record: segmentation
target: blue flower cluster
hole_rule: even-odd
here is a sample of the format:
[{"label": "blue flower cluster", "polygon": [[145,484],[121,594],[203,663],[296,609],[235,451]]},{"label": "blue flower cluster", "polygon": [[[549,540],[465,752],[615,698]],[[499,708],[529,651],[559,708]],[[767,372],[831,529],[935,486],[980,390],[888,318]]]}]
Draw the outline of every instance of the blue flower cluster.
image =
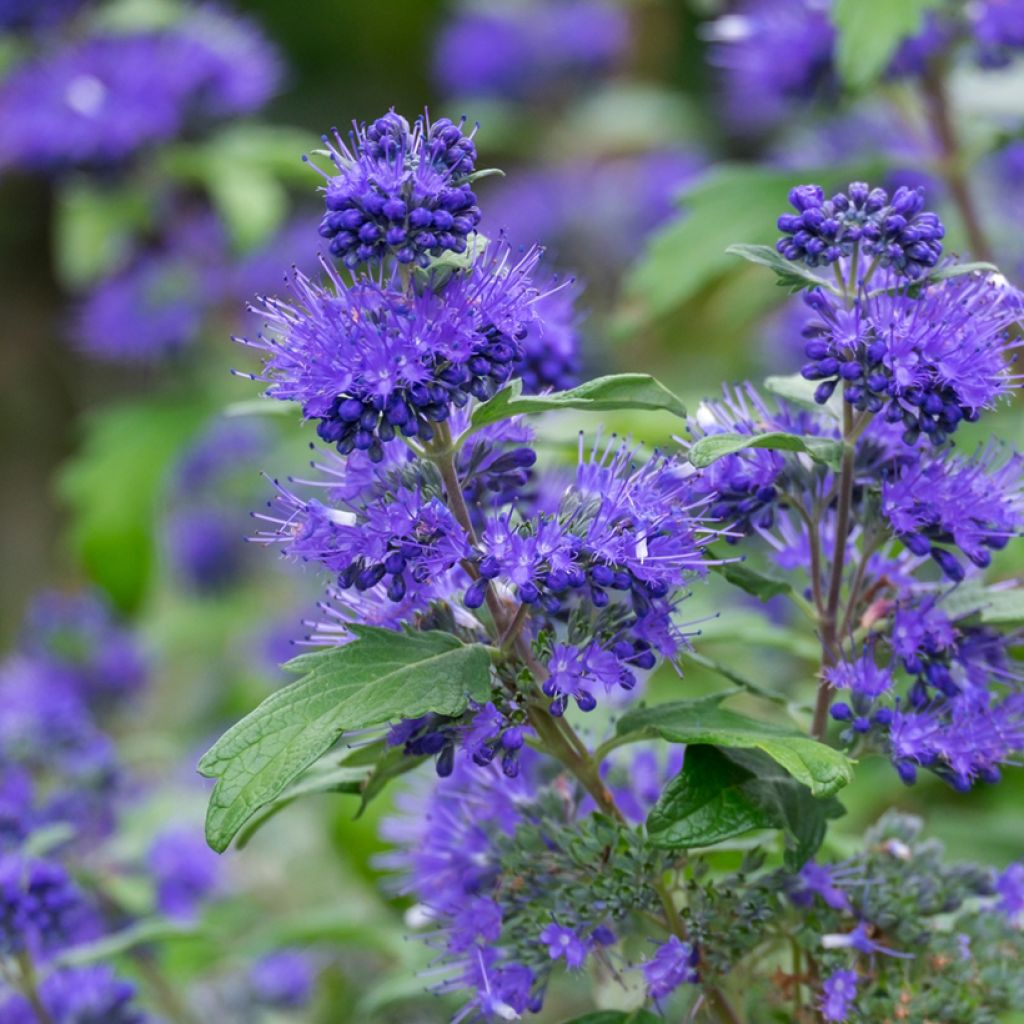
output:
[{"label": "blue flower cluster", "polygon": [[427,267],[432,256],[466,252],[467,240],[480,221],[480,211],[468,180],[475,172],[476,151],[471,134],[465,135],[464,122],[457,124],[444,118],[431,122],[425,114],[412,125],[392,111],[368,125],[354,125],[347,145],[336,131],[333,140],[323,137],[336,173],[326,173],[325,201],[327,210],[320,224],[320,234],[330,241],[330,251],[351,269],[370,261],[380,262],[386,255],[393,255],[399,264]]},{"label": "blue flower cluster", "polygon": [[146,146],[176,137],[197,119],[235,116],[259,109],[276,90],[280,72],[277,54],[254,26],[209,6],[186,11],[181,18],[158,31],[107,33],[72,40],[19,66],[0,86],[0,168],[15,167],[52,172],[79,166],[104,166],[122,163]]},{"label": "blue flower cluster", "polygon": [[941,256],[944,227],[936,214],[924,210],[924,190],[901,187],[891,196],[883,189],[855,181],[847,191],[827,199],[818,185],[800,185],[790,192],[790,202],[797,212],[780,216],[778,226],[785,236],[777,242],[777,250],[787,258],[814,267],[833,263],[842,258],[852,258],[856,251],[874,259],[882,266],[892,268],[893,273],[914,279],[921,276],[937,264]]},{"label": "blue flower cluster", "polygon": [[[151,911],[185,922],[197,917],[221,885],[220,865],[196,825],[171,824],[127,860],[116,830],[123,811],[150,786],[121,765],[111,734],[115,720],[128,712],[146,684],[150,668],[136,637],[117,621],[98,593],[42,593],[29,609],[18,650],[0,664],[0,962],[0,1019],[6,1024],[89,1024],[147,1024],[152,1018],[144,1011],[135,985],[121,978],[108,965],[71,966],[71,951],[129,928],[149,899]],[[239,992],[247,1007],[295,1006],[309,997],[314,965],[304,954],[287,950],[275,955],[295,960],[289,975],[305,988],[287,987],[288,972],[272,963]],[[138,897],[122,901],[116,883],[127,872],[141,884]]]}]

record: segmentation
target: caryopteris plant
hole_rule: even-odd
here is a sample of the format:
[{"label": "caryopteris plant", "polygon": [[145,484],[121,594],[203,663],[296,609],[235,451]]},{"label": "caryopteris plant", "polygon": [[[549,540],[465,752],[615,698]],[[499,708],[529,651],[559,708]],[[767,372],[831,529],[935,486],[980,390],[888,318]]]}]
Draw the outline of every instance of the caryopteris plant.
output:
[{"label": "caryopteris plant", "polygon": [[[772,379],[763,395],[745,383],[700,406],[673,451],[648,451],[614,437],[580,437],[576,467],[539,462],[530,417],[554,410],[663,410],[685,418],[681,403],[654,378],[638,373],[596,379],[565,390],[564,323],[544,318],[560,283],[537,278],[541,253],[477,235],[476,149],[463,124],[389,114],[327,144],[322,278],[293,274],[290,297],[258,300],[268,330],[247,343],[262,351],[267,398],[296,403],[320,435],[316,481],[277,487],[259,539],[324,569],[330,581],[312,651],[289,664],[298,677],[221,737],[199,766],[217,781],[209,806],[208,840],[218,851],[297,794],[317,789],[375,794],[391,779],[430,759],[437,776],[400,796],[401,815],[385,825],[402,891],[414,897],[441,970],[438,990],[458,993],[456,1020],[511,1020],[541,1012],[553,972],[592,969],[619,989],[618,1007],[578,1018],[592,1023],[667,1020],[984,1022],[1023,999],[1024,870],[948,865],[912,819],[890,814],[838,863],[815,860],[859,757],[883,752],[906,784],[930,771],[960,790],[991,782],[1024,746],[1024,693],[1012,653],[1024,592],[983,582],[992,557],[1022,529],[1021,456],[996,441],[958,453],[952,439],[1011,391],[1021,297],[990,266],[943,259],[943,227],[918,190],[883,191],[858,182],[828,200],[816,185],[794,188],[778,248],[735,247],[807,297],[806,364],[797,376]],[[691,649],[680,608],[691,584],[713,571],[757,597],[787,597],[822,653],[819,676],[805,680],[811,712],[780,725],[778,704],[765,702],[763,720],[727,707],[732,693],[644,706],[635,693],[654,667]],[[715,849],[755,832],[742,862]],[[612,723],[595,746],[578,731],[583,721]]]}]

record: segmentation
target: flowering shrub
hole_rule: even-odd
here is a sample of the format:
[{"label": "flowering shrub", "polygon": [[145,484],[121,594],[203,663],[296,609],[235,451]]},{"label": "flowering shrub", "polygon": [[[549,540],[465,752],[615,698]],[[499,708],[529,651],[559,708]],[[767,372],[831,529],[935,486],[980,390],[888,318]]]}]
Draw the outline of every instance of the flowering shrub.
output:
[{"label": "flowering shrub", "polygon": [[[911,819],[888,815],[859,852],[837,861],[816,859],[856,761],[873,751],[885,754],[908,785],[927,770],[961,790],[992,781],[1024,747],[1024,691],[1010,651],[1020,636],[1004,629],[1021,592],[984,583],[983,571],[1024,525],[1021,456],[995,441],[971,455],[951,452],[951,437],[1016,386],[1010,365],[1023,298],[989,267],[943,258],[943,226],[920,192],[854,185],[827,201],[817,185],[795,187],[777,248],[737,245],[735,251],[804,293],[811,312],[802,374],[772,380],[767,397],[747,383],[700,407],[675,451],[649,451],[625,439],[579,436],[575,470],[539,458],[531,417],[566,410],[658,409],[685,417],[678,398],[642,373],[600,378],[563,391],[524,392],[525,339],[544,338],[554,285],[537,279],[537,251],[513,254],[504,240],[431,232],[408,249],[412,209],[435,209],[434,186],[466,203],[475,150],[450,122],[406,121],[393,112],[352,132],[353,147],[330,150],[340,177],[327,176],[325,230],[347,275],[325,261],[320,282],[296,273],[289,299],[260,299],[265,331],[246,343],[262,351],[268,399],[294,403],[317,427],[319,480],[279,483],[257,539],[325,573],[329,591],[308,652],[287,666],[299,677],[226,732],[199,764],[216,781],[206,822],[210,844],[222,851],[250,819],[350,770],[365,801],[421,761],[432,761],[436,780],[410,791],[383,831],[396,848],[380,862],[411,897],[445,974],[436,987],[464,1000],[454,1019],[511,1020],[541,1010],[553,975],[590,965],[612,972],[652,1010],[739,1020],[733,978],[750,978],[758,999],[830,1021],[878,1019],[902,985],[909,1019],[923,1020],[950,995],[988,1015],[1020,998],[1019,971],[979,987],[972,978],[998,947],[1019,958],[1020,873],[947,865]],[[644,681],[662,660],[679,666],[696,638],[679,617],[682,601],[711,572],[758,598],[787,596],[821,647],[813,710],[780,722],[774,696],[725,666],[718,670],[740,688],[645,706]],[[753,831],[762,837],[732,874],[713,869],[716,847]],[[726,706],[746,689],[762,703],[760,717]],[[792,960],[782,982],[771,986],[763,964]],[[340,208],[352,209],[372,230],[334,223]],[[954,930],[937,932],[931,919],[954,913]],[[373,217],[398,223],[393,241]]]}]

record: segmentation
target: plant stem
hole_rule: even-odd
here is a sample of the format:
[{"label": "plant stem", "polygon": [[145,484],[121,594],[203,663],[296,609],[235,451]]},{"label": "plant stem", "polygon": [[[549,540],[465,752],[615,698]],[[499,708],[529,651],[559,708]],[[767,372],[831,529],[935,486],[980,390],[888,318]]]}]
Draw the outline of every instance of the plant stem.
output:
[{"label": "plant stem", "polygon": [[938,69],[925,76],[922,87],[941,150],[943,177],[962,220],[971,250],[977,260],[993,262],[993,253],[988,241],[965,174],[963,155],[954,123],[943,69]]},{"label": "plant stem", "polygon": [[16,956],[20,977],[20,988],[28,1001],[40,1024],[55,1024],[55,1020],[43,1004],[38,988],[34,966],[30,957],[26,951],[22,951]]},{"label": "plant stem", "polygon": [[[527,708],[527,717],[547,752],[556,759],[573,775],[603,813],[624,824],[626,820],[600,775],[600,761],[595,760],[572,726],[562,717],[554,717],[544,708],[531,703]],[[548,677],[547,669],[536,658],[522,629],[529,617],[529,607],[521,603],[511,618],[489,581],[485,591],[485,599],[500,638],[498,645],[504,652],[513,649],[532,674],[538,686]],[[470,510],[459,480],[451,434],[447,424],[441,422],[434,442],[425,453],[438,467],[449,507],[474,547],[478,544]],[[686,930],[664,881],[658,878],[652,885],[662,904],[672,931],[685,941]],[[741,1024],[723,993],[714,985],[706,989],[709,1006],[714,1008],[724,1024]]]},{"label": "plant stem", "polygon": [[[852,504],[855,450],[853,440],[855,427],[852,408],[844,398],[843,412],[844,424],[844,450],[837,499],[836,528],[828,594],[821,626],[821,635],[823,652],[822,663],[823,670],[836,664],[839,659],[841,638],[838,631],[838,617]],[[811,733],[817,739],[823,739],[827,730],[828,712],[832,698],[832,687],[823,676],[819,681],[819,685]]]}]

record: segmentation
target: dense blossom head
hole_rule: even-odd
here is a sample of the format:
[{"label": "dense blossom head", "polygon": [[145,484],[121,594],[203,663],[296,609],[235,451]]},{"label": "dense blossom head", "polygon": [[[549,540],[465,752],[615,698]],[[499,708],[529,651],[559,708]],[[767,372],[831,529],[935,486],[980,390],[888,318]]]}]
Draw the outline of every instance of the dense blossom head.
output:
[{"label": "dense blossom head", "polygon": [[329,241],[329,250],[349,268],[382,260],[390,254],[401,264],[427,266],[431,257],[466,251],[469,237],[481,219],[476,197],[467,179],[475,171],[476,149],[463,121],[457,124],[445,118],[432,121],[425,115],[411,125],[393,110],[370,124],[355,124],[346,143],[336,131],[332,140],[324,137],[334,169],[324,173],[326,213],[321,221],[320,234]]},{"label": "dense blossom head", "polygon": [[397,276],[377,280],[364,278],[348,285],[329,267],[327,286],[316,284],[300,273],[294,275],[295,304],[266,298],[260,310],[277,336],[257,339],[251,343],[269,354],[262,376],[271,397],[300,402],[307,417],[318,420],[318,434],[344,454],[359,449],[379,459],[383,444],[400,435],[431,440],[436,426],[473,397],[484,401],[512,376],[517,361],[523,358],[522,338],[535,318],[534,304],[539,295],[530,278],[540,255],[534,250],[516,259],[504,243],[492,243],[468,272],[457,274],[439,287],[410,292],[403,288]]},{"label": "dense blossom head", "polygon": [[[38,987],[40,1002],[54,1024],[146,1024],[149,1019],[134,1003],[136,990],[132,984],[116,977],[108,965],[59,969],[47,974]],[[0,1004],[0,1016],[6,1024],[38,1024],[39,1019],[26,996],[15,995]]]},{"label": "dense blossom head", "polygon": [[556,288],[538,299],[534,306],[536,317],[529,325],[521,342],[522,354],[515,367],[516,376],[522,379],[524,393],[567,390],[580,383],[579,325],[574,303],[578,291],[572,284]]},{"label": "dense blossom head", "polygon": [[1008,357],[1019,345],[1010,332],[1024,312],[1020,295],[1000,281],[980,274],[962,276],[928,286],[920,296],[897,285],[857,301],[852,309],[843,308],[819,291],[811,292],[805,301],[817,316],[804,327],[806,362],[801,374],[807,379],[819,382],[816,398],[825,402],[841,381],[845,400],[861,411],[883,412],[890,422],[902,424],[909,444],[923,433],[939,444],[964,421],[973,421],[1015,385]]},{"label": "dense blossom head", "polygon": [[25,858],[15,854],[0,856],[0,953],[10,957],[26,952],[35,957],[47,957],[57,950],[92,937],[95,933],[96,922],[81,893],[61,866],[51,861]]},{"label": "dense blossom head", "polygon": [[957,20],[944,11],[926,11],[919,33],[903,40],[890,62],[887,75],[892,78],[915,77],[925,75],[939,58],[946,53],[959,36],[959,27]]},{"label": "dense blossom head", "polygon": [[605,0],[559,0],[555,2],[529,3],[505,8],[475,9],[460,13],[441,31],[434,58],[435,74],[441,87],[458,96],[521,98],[526,94],[547,95],[551,89],[579,83],[585,77],[592,77],[607,71],[629,41],[628,22],[619,8]]},{"label": "dense blossom head", "polygon": [[35,0],[4,0],[0,5],[0,30],[9,31],[23,31],[50,30],[75,16],[78,12],[89,4],[92,0],[49,0],[45,3],[40,3]]},{"label": "dense blossom head", "polygon": [[761,131],[774,127],[796,104],[803,104],[828,87],[832,80],[832,59],[835,35],[829,16],[829,4],[820,0],[744,0],[736,9],[710,23],[705,31],[712,44],[709,61],[720,69],[726,110],[731,123],[741,131]]},{"label": "dense blossom head", "polygon": [[916,279],[938,263],[942,253],[943,224],[935,214],[925,210],[924,189],[898,188],[891,197],[883,188],[871,188],[863,182],[854,182],[848,190],[827,199],[821,187],[816,185],[800,185],[791,190],[789,200],[797,213],[781,215],[777,225],[784,235],[777,243],[777,250],[787,258],[814,267],[850,257],[857,251],[891,269],[894,274]]},{"label": "dense blossom head", "polygon": [[918,556],[931,555],[947,577],[957,581],[964,579],[965,569],[950,548],[955,548],[978,568],[988,567],[993,551],[1001,549],[1024,529],[1024,457],[1014,454],[1006,458],[997,446],[991,446],[968,458],[952,455],[918,462],[909,466],[882,486],[882,511],[900,540]]},{"label": "dense blossom head", "polygon": [[[692,486],[695,494],[706,495],[711,499],[709,515],[729,525],[728,541],[735,541],[754,528],[768,528],[772,526],[783,476],[791,465],[780,452],[766,449],[751,449],[718,460],[693,477]],[[753,386],[747,383],[725,388],[721,399],[702,402],[689,426],[696,439],[722,433],[754,434],[769,430],[808,435],[835,432],[835,428],[812,414],[784,402],[777,403],[777,409],[772,410]],[[692,442],[679,440],[688,447]]]},{"label": "dense blossom head", "polygon": [[14,71],[0,89],[0,164],[50,170],[84,164],[109,164],[124,160],[145,145],[167,140],[179,134],[197,116],[226,116],[249,112],[263,104],[277,85],[277,57],[251,25],[207,8],[197,11],[165,30],[138,34],[102,35],[75,42],[31,60]]}]

